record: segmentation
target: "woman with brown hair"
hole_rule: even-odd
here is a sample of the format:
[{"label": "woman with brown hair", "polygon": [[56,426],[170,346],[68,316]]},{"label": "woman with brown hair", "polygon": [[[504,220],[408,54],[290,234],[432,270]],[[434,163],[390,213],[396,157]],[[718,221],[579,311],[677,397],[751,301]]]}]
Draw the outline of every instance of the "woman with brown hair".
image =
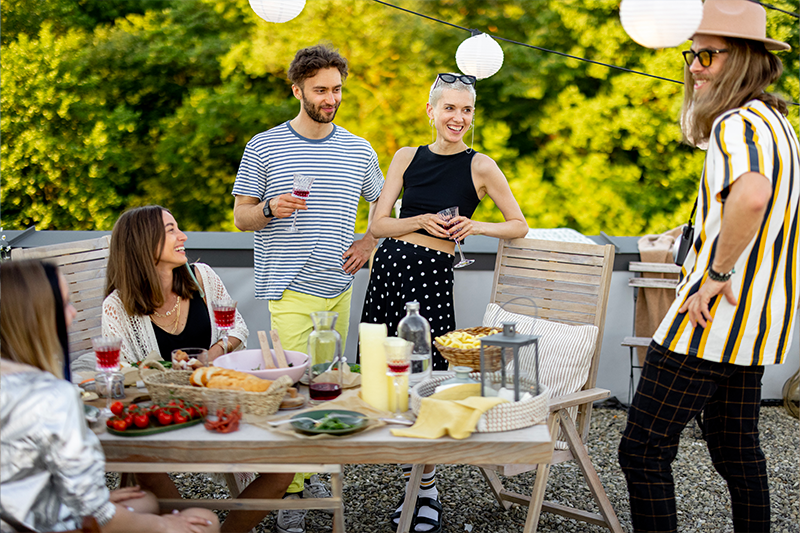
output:
[{"label": "woman with brown hair", "polygon": [[[57,330],[57,316],[61,316],[67,327],[77,314],[70,302],[66,282],[54,266],[35,261],[14,261],[0,264],[0,429],[0,492],[0,531],[45,531],[77,529],[85,516],[94,516],[104,533],[123,531],[132,532],[158,531],[188,533],[213,533],[219,530],[218,520],[212,512],[201,509],[189,509],[162,516],[157,516],[158,505],[153,495],[132,487],[109,492],[105,483],[104,456],[97,437],[87,428],[80,399],[73,385],[60,378],[65,355]],[[54,278],[58,281],[55,289],[50,281]]]},{"label": "woman with brown hair", "polygon": [[[163,359],[170,360],[172,351],[180,348],[193,347],[208,348],[210,361],[224,353],[220,332],[213,319],[212,301],[230,297],[219,276],[207,265],[199,262],[189,266],[184,245],[187,239],[170,212],[162,207],[153,205],[132,209],[122,214],[115,224],[112,233],[106,281],[106,297],[103,303],[102,327],[104,336],[114,336],[122,339],[121,357],[129,363],[141,361],[153,350],[159,351]],[[237,311],[234,325],[229,334],[228,351],[243,349],[249,333],[241,314]]]}]

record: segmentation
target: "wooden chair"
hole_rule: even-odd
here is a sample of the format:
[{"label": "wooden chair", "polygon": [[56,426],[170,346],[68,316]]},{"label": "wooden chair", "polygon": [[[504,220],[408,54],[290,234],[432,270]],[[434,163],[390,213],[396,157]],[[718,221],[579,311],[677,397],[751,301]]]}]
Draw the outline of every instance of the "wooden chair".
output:
[{"label": "wooden chair", "polygon": [[[636,356],[637,350],[648,348],[653,337],[637,336],[636,325],[637,307],[640,303],[639,296],[643,291],[672,291],[672,298],[679,281],[676,276],[680,274],[681,267],[675,264],[667,263],[631,262],[628,269],[638,275],[629,279],[628,285],[633,288],[634,314],[632,331],[634,335],[625,337],[620,345],[629,348],[630,356],[630,366],[628,404],[632,401],[635,385],[634,370],[642,368]],[[663,277],[666,275],[674,276],[669,278]]]},{"label": "wooden chair", "polygon": [[95,239],[24,249],[18,248],[11,251],[11,260],[34,259],[43,259],[58,265],[68,284],[71,300],[77,311],[77,315],[69,329],[69,348],[72,361],[92,351],[91,338],[102,334],[101,322],[105,280],[109,251],[110,236],[106,235]]},{"label": "wooden chair", "polygon": [[[587,448],[593,402],[607,397],[611,391],[595,387],[599,363],[609,289],[614,261],[614,245],[604,246],[529,239],[500,241],[497,255],[491,301],[503,305],[506,311],[574,325],[595,325],[598,329],[598,338],[592,357],[588,378],[579,392],[550,399],[548,425],[553,441],[553,458],[549,464],[531,465],[486,465],[480,469],[499,503],[508,510],[513,502],[529,506],[524,533],[535,533],[540,513],[546,511],[605,527],[615,532],[623,531],[590,458]],[[576,461],[599,509],[599,514],[543,500],[551,466],[569,460]],[[507,476],[515,475],[535,468],[537,472],[531,496],[511,492],[504,489],[498,473]],[[568,449],[555,449],[560,430]],[[510,302],[519,296],[534,300],[539,311],[523,299]],[[577,418],[573,419],[567,408],[578,406]]]}]

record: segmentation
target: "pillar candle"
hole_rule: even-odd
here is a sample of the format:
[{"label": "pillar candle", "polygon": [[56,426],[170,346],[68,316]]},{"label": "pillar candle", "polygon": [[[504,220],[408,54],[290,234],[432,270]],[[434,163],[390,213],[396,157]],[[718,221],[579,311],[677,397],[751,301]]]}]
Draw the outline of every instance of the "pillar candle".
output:
[{"label": "pillar candle", "polygon": [[387,366],[383,343],[387,336],[387,328],[386,324],[360,323],[359,328],[361,383],[361,395],[362,399],[377,409],[389,411],[388,398],[388,389],[387,384],[391,382],[391,378],[387,381]]}]

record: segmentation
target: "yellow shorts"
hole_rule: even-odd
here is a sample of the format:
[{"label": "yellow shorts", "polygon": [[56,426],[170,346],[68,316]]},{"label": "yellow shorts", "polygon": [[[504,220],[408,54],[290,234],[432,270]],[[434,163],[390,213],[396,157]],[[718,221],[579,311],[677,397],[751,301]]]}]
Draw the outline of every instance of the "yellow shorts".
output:
[{"label": "yellow shorts", "polygon": [[[344,353],[349,324],[350,310],[352,291],[352,287],[340,295],[334,298],[326,299],[288,290],[284,291],[280,300],[270,300],[268,305],[271,316],[271,326],[278,331],[283,348],[287,350],[296,351],[307,353],[307,343],[309,335],[313,330],[313,325],[309,313],[316,311],[334,311],[338,313],[335,329],[340,333],[342,340],[342,352]],[[309,479],[312,473],[296,473],[294,479],[285,492],[290,493],[298,493],[303,491],[305,479]]]},{"label": "yellow shorts", "polygon": [[280,300],[269,300],[269,307],[272,328],[278,330],[283,349],[307,353],[307,343],[309,335],[313,330],[310,313],[316,311],[333,311],[338,313],[335,329],[340,333],[342,340],[342,352],[344,353],[349,324],[352,293],[352,286],[342,294],[333,298],[322,298],[288,290],[284,291]]}]

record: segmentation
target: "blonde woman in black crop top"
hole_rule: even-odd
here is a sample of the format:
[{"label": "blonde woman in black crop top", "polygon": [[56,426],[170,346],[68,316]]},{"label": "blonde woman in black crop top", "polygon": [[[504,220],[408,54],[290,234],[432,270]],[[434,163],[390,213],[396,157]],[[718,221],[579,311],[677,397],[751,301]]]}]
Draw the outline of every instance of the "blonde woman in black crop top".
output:
[{"label": "blonde woman in black crop top", "polygon": [[[384,187],[375,209],[369,231],[376,237],[385,239],[376,253],[362,315],[362,322],[385,323],[391,336],[396,334],[398,321],[405,316],[405,303],[414,300],[420,301],[420,314],[430,321],[432,338],[455,329],[455,317],[453,303],[453,279],[454,239],[462,240],[469,235],[484,235],[507,239],[525,237],[529,228],[505,177],[493,159],[467,147],[463,139],[472,124],[475,103],[474,78],[452,74],[439,74],[432,86],[426,109],[429,118],[436,131],[436,141],[427,146],[402,148],[396,153],[388,170]],[[435,483],[435,466],[427,465],[420,489],[419,507],[414,516],[412,531],[434,533],[441,531],[441,508]],[[482,198],[488,195],[501,211],[506,221],[499,223],[475,221],[470,218]],[[457,205],[461,215],[449,229],[437,214],[440,210]],[[447,361],[433,348],[433,369],[447,369]],[[391,211],[402,190],[403,200],[399,218],[391,218]],[[399,520],[401,505],[391,519],[395,525]],[[403,465],[407,480],[411,465]]]}]

